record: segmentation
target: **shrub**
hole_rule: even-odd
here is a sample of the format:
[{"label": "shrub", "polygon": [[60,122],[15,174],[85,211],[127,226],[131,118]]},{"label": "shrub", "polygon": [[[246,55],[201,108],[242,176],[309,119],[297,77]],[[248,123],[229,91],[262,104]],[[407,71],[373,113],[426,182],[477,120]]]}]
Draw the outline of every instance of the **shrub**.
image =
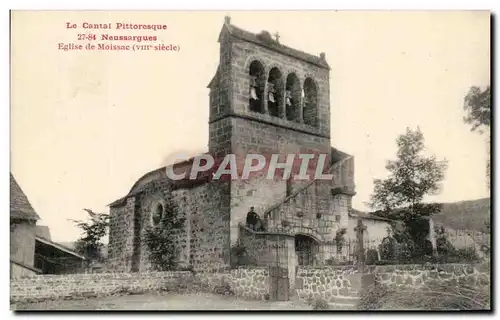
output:
[{"label": "shrub", "polygon": [[333,257],[330,258],[325,260],[325,264],[328,265],[339,265],[340,263],[341,262],[337,259]]},{"label": "shrub", "polygon": [[149,260],[154,269],[161,271],[175,270],[178,264],[178,257],[180,250],[176,242],[176,237],[180,232],[184,231],[185,218],[180,216],[180,210],[172,197],[170,192],[166,197],[163,204],[158,204],[157,210],[153,215],[153,224],[146,227],[144,235],[144,241],[147,246],[149,254]]},{"label": "shrub", "polygon": [[189,265],[185,266],[181,266],[177,268],[177,271],[187,271],[194,272],[194,267],[192,265]]},{"label": "shrub", "polygon": [[311,304],[313,308],[313,310],[329,310],[330,308],[328,303],[325,299],[321,298],[317,298],[313,300]]},{"label": "shrub", "polygon": [[486,310],[490,309],[490,297],[489,286],[467,286],[463,285],[459,286],[447,284],[440,284],[419,289],[405,289],[390,287],[382,285],[374,285],[362,293],[359,306],[361,310],[459,310]]},{"label": "shrub", "polygon": [[226,280],[227,279],[223,278],[222,277],[221,282],[219,285],[214,286],[213,291],[215,294],[224,295],[234,295],[234,291],[232,289],[230,285]]},{"label": "shrub", "polygon": [[231,261],[230,259],[231,268],[236,268],[239,266],[251,266],[256,265],[256,261],[253,260],[255,259],[250,259],[249,255],[248,255],[246,247],[238,243],[238,244],[232,247],[231,250]]},{"label": "shrub", "polygon": [[366,255],[366,263],[367,265],[371,265],[376,264],[376,263],[378,260],[378,253],[377,251],[373,249],[368,249]]},{"label": "shrub", "polygon": [[479,260],[479,257],[474,247],[468,247],[470,248],[465,248],[457,249],[455,253],[459,257],[461,261],[474,261]]}]

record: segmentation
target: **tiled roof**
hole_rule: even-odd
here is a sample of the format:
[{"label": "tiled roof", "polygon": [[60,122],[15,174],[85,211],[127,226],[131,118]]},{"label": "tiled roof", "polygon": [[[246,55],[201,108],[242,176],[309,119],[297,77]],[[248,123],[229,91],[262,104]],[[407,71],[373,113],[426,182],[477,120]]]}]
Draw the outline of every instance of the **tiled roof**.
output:
[{"label": "tiled roof", "polygon": [[14,219],[35,220],[40,220],[40,218],[34,210],[25,194],[24,193],[12,174],[10,172],[10,217]]},{"label": "tiled roof", "polygon": [[201,172],[197,177],[197,179],[190,179],[189,176],[190,169],[195,158],[195,156],[184,161],[173,164],[174,169],[185,167],[186,169],[186,178],[178,180],[171,180],[166,173],[166,166],[149,172],[142,176],[133,186],[127,195],[109,204],[108,206],[113,206],[122,204],[127,198],[141,193],[148,188],[149,184],[154,181],[157,182],[168,183],[173,190],[178,189],[189,189],[209,182],[211,177],[211,171]]},{"label": "tiled roof", "polygon": [[239,39],[257,44],[277,52],[294,57],[318,66],[329,69],[330,68],[328,64],[325,59],[311,54],[288,47],[283,45],[271,38],[269,33],[265,31],[258,34],[255,34],[230,24],[230,21],[227,17],[223,28],[227,28],[230,35],[234,37]]}]

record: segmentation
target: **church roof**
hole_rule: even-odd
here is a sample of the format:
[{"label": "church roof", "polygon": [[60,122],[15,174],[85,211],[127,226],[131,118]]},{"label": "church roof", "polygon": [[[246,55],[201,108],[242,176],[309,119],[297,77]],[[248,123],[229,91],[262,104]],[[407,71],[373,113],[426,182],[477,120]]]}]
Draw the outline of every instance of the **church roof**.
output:
[{"label": "church roof", "polygon": [[[128,198],[142,193],[146,189],[147,189],[150,183],[154,181],[162,181],[171,184],[172,189],[189,189],[206,183],[211,180],[211,172],[209,171],[199,174],[197,178],[193,180],[188,178],[179,180],[173,180],[169,179],[166,173],[167,166],[165,166],[146,173],[134,183],[128,194],[120,198],[109,204],[110,208],[112,206],[121,205]],[[330,151],[331,155],[330,164],[332,165],[341,161],[352,157],[352,156],[332,147]],[[174,164],[174,168],[179,168],[183,167],[187,168],[186,172],[189,177],[189,170],[196,156]],[[296,195],[294,192],[291,196],[287,197],[287,199]],[[280,206],[279,202],[276,206]]]},{"label": "church roof", "polygon": [[10,175],[10,219],[34,220],[35,221],[40,220],[40,218],[31,205],[27,197],[15,179],[11,172]]},{"label": "church roof", "polygon": [[[172,189],[187,189],[195,187],[204,184],[210,180],[210,176],[208,174],[200,173],[197,179],[191,179],[187,178],[179,180],[173,180],[169,179],[166,173],[167,166],[165,166],[149,172],[145,174],[140,178],[136,182],[131,189],[127,195],[109,204],[111,206],[119,205],[129,197],[137,195],[141,193],[148,188],[150,182],[156,181],[160,181],[168,183],[171,185]],[[174,169],[185,167],[189,170],[195,158],[196,157],[192,157],[187,160],[180,162],[174,164]],[[184,172],[188,173],[188,171]]]},{"label": "church roof", "polygon": [[326,69],[330,69],[329,65],[323,57],[316,56],[281,44],[277,41],[271,38],[270,34],[266,30],[258,34],[255,34],[235,26],[230,23],[230,18],[226,17],[224,25],[222,30],[226,29],[228,31],[229,35],[235,38],[253,43],[274,51],[293,57]]}]

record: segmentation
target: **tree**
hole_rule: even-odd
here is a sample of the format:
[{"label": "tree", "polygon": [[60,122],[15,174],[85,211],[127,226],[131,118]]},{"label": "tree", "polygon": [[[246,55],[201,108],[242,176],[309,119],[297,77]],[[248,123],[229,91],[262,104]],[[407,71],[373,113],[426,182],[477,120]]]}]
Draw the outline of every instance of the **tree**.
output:
[{"label": "tree", "polygon": [[483,135],[487,131],[486,139],[488,150],[488,157],[486,171],[487,184],[488,190],[490,187],[490,135],[491,107],[491,91],[489,86],[483,91],[478,87],[474,86],[469,89],[469,91],[464,99],[464,108],[466,115],[464,118],[464,122],[471,125],[471,131],[476,131]]},{"label": "tree", "polygon": [[490,126],[491,114],[491,98],[490,85],[483,91],[478,87],[474,86],[469,89],[469,91],[464,99],[464,105],[463,107],[467,115],[464,118],[464,122],[471,125],[471,131],[477,131],[483,133],[485,129],[489,130]]},{"label": "tree", "polygon": [[144,240],[149,250],[149,259],[154,269],[161,271],[173,270],[177,267],[180,248],[177,247],[176,242],[178,235],[184,231],[185,218],[181,217],[179,209],[172,196],[171,189],[165,193],[164,201],[161,205],[161,210],[154,213],[152,224],[145,228]]},{"label": "tree", "polygon": [[404,231],[408,234],[394,234],[395,238],[404,239],[409,237],[413,241],[415,246],[422,248],[426,245],[424,241],[428,233],[428,221],[424,218],[440,211],[440,204],[423,204],[424,196],[433,195],[440,193],[440,183],[444,178],[444,173],[447,167],[447,161],[438,161],[435,156],[426,157],[422,154],[425,149],[423,135],[418,127],[415,131],[407,128],[406,133],[399,136],[396,141],[398,147],[397,160],[387,162],[386,168],[389,172],[389,176],[384,180],[374,179],[374,191],[371,197],[372,208],[380,210],[379,215],[394,219],[402,220],[405,225]]},{"label": "tree", "polygon": [[90,221],[70,220],[76,224],[76,226],[82,230],[82,236],[76,241],[76,251],[85,256],[91,260],[102,260],[102,248],[104,245],[102,242],[102,238],[107,234],[109,226],[109,215],[104,213],[96,213],[89,209],[82,209],[87,212],[90,218]]}]

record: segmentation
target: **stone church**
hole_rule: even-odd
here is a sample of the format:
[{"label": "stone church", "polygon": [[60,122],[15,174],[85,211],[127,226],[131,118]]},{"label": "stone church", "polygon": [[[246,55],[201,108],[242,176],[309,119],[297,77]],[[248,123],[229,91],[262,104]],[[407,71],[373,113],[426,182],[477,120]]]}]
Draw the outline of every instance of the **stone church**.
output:
[{"label": "stone church", "polygon": [[[355,218],[351,211],[351,200],[355,193],[353,157],[332,147],[330,133],[330,68],[323,52],[316,56],[283,45],[266,31],[256,34],[238,28],[226,17],[219,35],[220,55],[218,69],[209,84],[209,130],[208,153],[218,158],[230,154],[244,155],[251,153],[267,154],[314,153],[327,155],[328,169],[334,179],[302,181],[255,178],[248,181],[199,179],[195,181],[174,181],[168,179],[165,167],[146,173],[131,188],[128,194],[110,204],[109,269],[119,271],[147,271],[150,267],[147,249],[141,240],[145,228],[155,221],[154,217],[162,214],[166,192],[172,192],[186,220],[184,233],[178,237],[178,244],[181,249],[179,260],[197,270],[212,270],[232,265],[231,249],[237,245],[246,232],[253,233],[253,237],[276,234],[285,235],[291,239],[289,247],[290,257],[297,253],[298,240],[319,248],[326,248],[334,243],[339,230],[347,229],[346,237],[352,237]],[[265,220],[265,232],[253,232],[244,226],[249,207],[254,207],[258,215]],[[386,231],[387,221],[373,221],[374,228]],[[190,165],[189,161],[175,164],[176,168]]]}]

